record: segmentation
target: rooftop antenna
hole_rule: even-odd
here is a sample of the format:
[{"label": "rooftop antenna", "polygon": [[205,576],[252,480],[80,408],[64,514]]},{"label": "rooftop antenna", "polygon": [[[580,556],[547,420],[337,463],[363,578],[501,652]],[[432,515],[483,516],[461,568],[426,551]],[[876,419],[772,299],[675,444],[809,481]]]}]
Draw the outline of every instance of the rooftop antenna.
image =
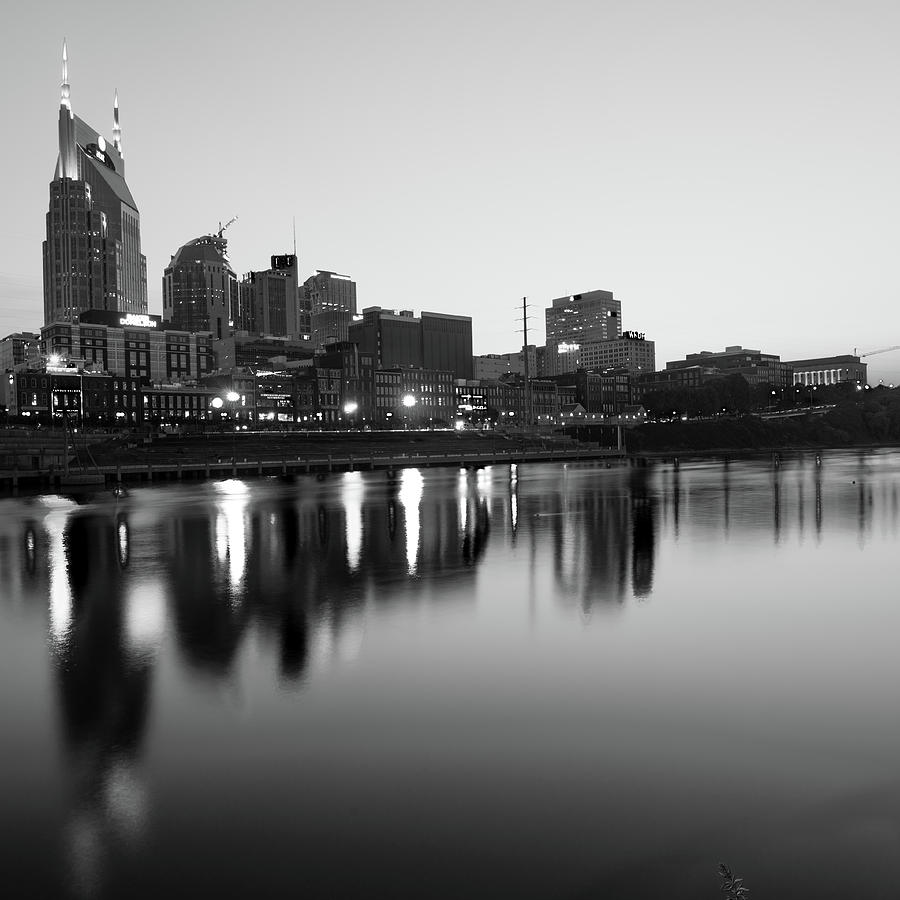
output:
[{"label": "rooftop antenna", "polygon": [[293,231],[293,253],[296,258],[297,252],[296,226],[296,218],[295,215],[292,219]]}]

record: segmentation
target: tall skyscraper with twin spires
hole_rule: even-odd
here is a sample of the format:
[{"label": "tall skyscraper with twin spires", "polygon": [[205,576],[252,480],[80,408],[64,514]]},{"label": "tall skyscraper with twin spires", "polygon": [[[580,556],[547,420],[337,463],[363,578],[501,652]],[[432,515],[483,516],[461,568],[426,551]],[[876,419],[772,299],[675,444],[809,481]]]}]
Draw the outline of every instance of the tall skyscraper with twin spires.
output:
[{"label": "tall skyscraper with twin spires", "polygon": [[141,254],[139,211],[125,180],[117,91],[113,107],[113,137],[111,143],[72,112],[68,79],[66,46],[64,42],[59,120],[59,154],[54,178],[50,185],[50,199],[43,250],[44,280],[44,325],[57,321],[72,322],[82,312],[93,309],[139,314],[147,314],[146,258]]}]

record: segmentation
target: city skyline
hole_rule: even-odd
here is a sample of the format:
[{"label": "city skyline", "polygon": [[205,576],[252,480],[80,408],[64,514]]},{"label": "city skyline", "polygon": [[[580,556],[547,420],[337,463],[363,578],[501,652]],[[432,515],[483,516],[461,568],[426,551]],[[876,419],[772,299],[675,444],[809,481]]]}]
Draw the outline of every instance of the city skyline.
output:
[{"label": "city skyline", "polygon": [[[129,183],[140,203],[150,311],[160,313],[162,270],[187,235],[214,232],[216,222],[240,215],[228,242],[238,273],[258,268],[280,244],[289,251],[296,215],[301,278],[319,269],[351,273],[360,288],[359,307],[435,309],[472,317],[476,354],[516,351],[521,297],[528,296],[536,342],[543,342],[543,311],[556,296],[598,289],[612,290],[623,303],[623,328],[643,331],[657,343],[657,363],[737,343],[792,359],[870,350],[900,342],[889,294],[893,242],[890,215],[900,188],[893,164],[900,135],[887,111],[900,71],[890,40],[900,26],[900,12],[883,2],[849,10],[807,3],[735,11],[696,1],[673,10],[657,2],[592,9],[586,5],[499,4],[455,9],[397,3],[357,9],[349,19],[318,3],[209,18],[204,3],[183,12],[185,35],[197,16],[217,30],[219,59],[183,52],[164,26],[167,10],[131,12],[97,30],[95,15],[66,22],[66,35],[49,33],[35,10],[22,9],[6,38],[1,71],[8,86],[3,117],[37,149],[24,155],[17,141],[4,142],[6,169],[18,172],[7,193],[13,214],[0,242],[0,333],[38,329],[41,316],[41,243],[47,186],[52,177],[61,39],[68,38],[72,105],[86,121],[113,124],[107,96],[117,89],[129,158]],[[298,36],[298,57],[231,52],[271,30]],[[900,353],[869,357],[870,380],[900,381]],[[216,114],[233,121],[233,139],[223,140]],[[303,40],[318,32],[340,35],[341,42]],[[379,36],[388,33],[397,52],[386,52]],[[848,317],[849,306],[871,312]]]}]

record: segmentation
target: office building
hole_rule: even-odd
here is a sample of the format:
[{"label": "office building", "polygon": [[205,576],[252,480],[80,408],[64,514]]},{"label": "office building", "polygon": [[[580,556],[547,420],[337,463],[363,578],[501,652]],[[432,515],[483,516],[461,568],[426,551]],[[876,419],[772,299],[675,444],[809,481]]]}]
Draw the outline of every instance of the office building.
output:
[{"label": "office building", "polygon": [[472,319],[468,317],[423,311],[417,319],[410,310],[393,311],[374,306],[363,310],[362,318],[352,322],[349,329],[349,339],[360,345],[360,352],[373,356],[377,370],[398,367],[410,367],[452,372],[454,378],[471,378],[473,369],[472,346]]},{"label": "office building", "polygon": [[249,368],[255,370],[274,371],[302,364],[307,365],[312,363],[314,353],[310,342],[306,340],[296,340],[280,337],[261,336],[243,332],[237,332],[213,343],[217,369],[228,370],[239,368]]},{"label": "office building", "polygon": [[685,390],[695,390],[710,382],[723,378],[723,372],[713,366],[692,365],[679,368],[669,368],[653,372],[643,373],[635,377],[634,381],[635,391],[635,399],[639,399],[650,393],[658,391]]},{"label": "office building", "polygon": [[72,362],[82,368],[126,378],[139,378],[159,383],[179,383],[198,380],[213,369],[212,336],[208,333],[196,333],[167,328],[160,316],[125,314],[95,310],[82,313],[77,322],[55,322],[41,329],[41,342],[44,355],[56,363]]},{"label": "office building", "polygon": [[125,314],[147,314],[146,259],[141,253],[140,218],[136,203],[126,183],[117,94],[113,106],[113,140],[109,141],[72,112],[68,80],[66,47],[63,51],[63,75],[59,113],[59,152],[55,174],[49,189],[50,198],[43,251],[44,325],[59,321],[74,322],[80,313],[92,309],[115,311]]},{"label": "office building", "polygon": [[294,253],[271,256],[270,270],[249,272],[244,276],[241,286],[241,304],[245,312],[236,326],[260,335],[293,339],[301,339],[300,316],[300,299],[297,258]]},{"label": "office building", "polygon": [[587,415],[615,416],[621,414],[625,408],[634,402],[631,375],[624,368],[608,369],[602,372],[595,372],[582,367],[577,372],[565,373],[551,377],[560,389],[571,389],[574,395],[573,402],[579,404]]},{"label": "office building", "polygon": [[590,371],[602,372],[611,369],[625,369],[631,376],[655,371],[655,343],[646,339],[644,333],[625,331],[620,337],[605,341],[585,342],[580,345],[580,366]]},{"label": "office building", "polygon": [[472,317],[422,311],[421,318],[423,367],[432,370],[444,370],[454,372],[454,378],[471,378],[473,371],[472,342]]},{"label": "office building", "polygon": [[495,380],[507,375],[526,375],[526,370],[530,378],[538,376],[537,349],[534,345],[529,345],[518,352],[502,354],[489,354],[473,357],[473,377],[477,380]]},{"label": "office building", "polygon": [[349,276],[323,270],[317,270],[316,274],[307,279],[302,285],[301,296],[309,310],[312,342],[316,349],[322,349],[326,344],[348,340],[349,326],[357,311],[356,284]]},{"label": "office building", "polygon": [[581,366],[580,349],[584,343],[612,340],[621,336],[621,302],[615,299],[612,292],[597,290],[555,299],[545,312],[546,332],[546,374],[553,375],[573,371]]},{"label": "office building", "polygon": [[217,340],[228,334],[235,317],[239,314],[239,283],[227,257],[227,240],[219,235],[205,235],[194,239],[179,248],[164,271],[163,280],[163,316],[176,329],[192,332],[211,332]]},{"label": "office building", "polygon": [[696,367],[717,369],[724,375],[741,374],[750,385],[768,384],[775,388],[785,388],[793,385],[793,370],[791,364],[781,361],[779,356],[735,345],[726,347],[723,352],[702,351],[698,353],[688,354],[684,360],[666,362],[666,369],[682,369]]},{"label": "office building", "polygon": [[505,354],[489,354],[473,357],[473,378],[477,380],[496,380],[504,375],[524,373],[524,360],[521,353],[509,353]]}]

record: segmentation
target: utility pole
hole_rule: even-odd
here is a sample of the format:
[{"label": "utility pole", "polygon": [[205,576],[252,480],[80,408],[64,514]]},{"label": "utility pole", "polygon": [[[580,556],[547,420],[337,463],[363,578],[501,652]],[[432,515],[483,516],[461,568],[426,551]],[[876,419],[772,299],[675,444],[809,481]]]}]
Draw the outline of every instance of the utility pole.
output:
[{"label": "utility pole", "polygon": [[525,425],[530,426],[533,422],[533,413],[532,394],[530,380],[529,351],[528,348],[528,330],[527,297],[522,297],[522,320],[523,328],[522,330],[524,342],[523,348],[524,366],[525,392],[525,407],[526,411],[525,420]]}]

